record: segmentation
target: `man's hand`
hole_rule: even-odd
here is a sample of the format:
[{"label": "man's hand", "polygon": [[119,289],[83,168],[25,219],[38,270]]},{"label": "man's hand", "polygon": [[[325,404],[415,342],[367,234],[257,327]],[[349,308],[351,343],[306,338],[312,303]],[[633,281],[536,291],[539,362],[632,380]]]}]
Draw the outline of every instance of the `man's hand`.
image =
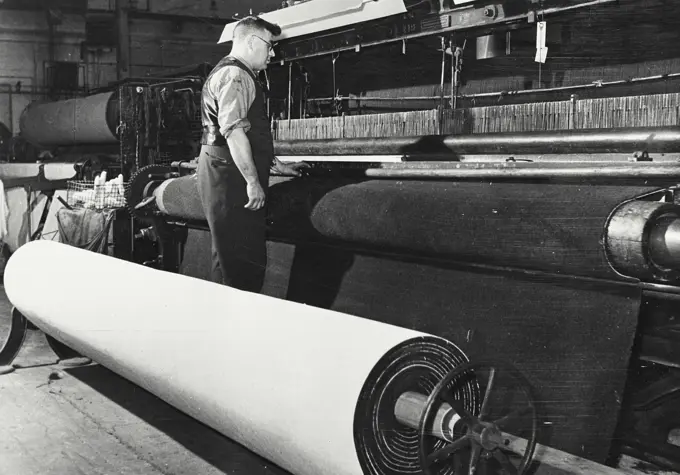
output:
[{"label": "man's hand", "polygon": [[311,167],[308,163],[304,162],[286,163],[281,162],[276,156],[272,168],[272,170],[280,174],[288,176],[302,176],[300,169]]},{"label": "man's hand", "polygon": [[263,189],[258,181],[254,181],[247,184],[247,193],[249,200],[247,204],[244,207],[249,210],[256,211],[260,209],[264,206],[265,202],[265,194]]}]

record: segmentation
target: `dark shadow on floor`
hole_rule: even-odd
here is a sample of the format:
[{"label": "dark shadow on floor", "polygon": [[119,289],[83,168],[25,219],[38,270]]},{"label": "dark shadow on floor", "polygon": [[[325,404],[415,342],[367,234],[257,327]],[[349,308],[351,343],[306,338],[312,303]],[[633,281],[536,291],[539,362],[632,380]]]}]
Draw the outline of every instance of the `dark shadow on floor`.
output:
[{"label": "dark shadow on floor", "polygon": [[225,473],[231,475],[289,475],[289,473],[207,426],[174,408],[147,391],[99,365],[93,365],[65,370],[72,376],[84,383],[143,421],[161,431],[199,457]]}]

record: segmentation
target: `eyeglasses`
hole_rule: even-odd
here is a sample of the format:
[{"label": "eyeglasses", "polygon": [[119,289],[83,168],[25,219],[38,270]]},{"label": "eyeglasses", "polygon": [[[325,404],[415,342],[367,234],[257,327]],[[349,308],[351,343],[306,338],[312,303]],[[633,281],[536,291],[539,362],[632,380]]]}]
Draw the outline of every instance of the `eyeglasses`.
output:
[{"label": "eyeglasses", "polygon": [[267,44],[269,51],[272,51],[276,45],[276,43],[271,43],[265,40],[257,35],[251,35],[261,40],[262,41],[266,44]]}]

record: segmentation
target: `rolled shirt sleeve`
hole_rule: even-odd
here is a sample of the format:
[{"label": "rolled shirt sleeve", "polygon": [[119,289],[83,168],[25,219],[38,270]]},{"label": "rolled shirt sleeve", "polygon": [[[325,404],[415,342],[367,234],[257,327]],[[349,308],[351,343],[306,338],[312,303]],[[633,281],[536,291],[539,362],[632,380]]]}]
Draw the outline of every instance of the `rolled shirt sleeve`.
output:
[{"label": "rolled shirt sleeve", "polygon": [[213,76],[211,83],[213,94],[218,103],[218,120],[221,134],[226,138],[237,128],[243,128],[245,132],[250,130],[251,125],[247,117],[250,108],[255,98],[255,85],[251,76],[239,67],[226,67]]}]

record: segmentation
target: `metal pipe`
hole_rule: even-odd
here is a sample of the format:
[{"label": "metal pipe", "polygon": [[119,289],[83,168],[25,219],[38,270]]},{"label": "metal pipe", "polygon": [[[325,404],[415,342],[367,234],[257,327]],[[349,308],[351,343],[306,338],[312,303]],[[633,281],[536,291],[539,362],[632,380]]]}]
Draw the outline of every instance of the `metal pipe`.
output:
[{"label": "metal pipe", "polygon": [[[680,165],[674,164],[654,165],[602,166],[519,168],[506,166],[489,168],[479,168],[465,164],[461,164],[454,168],[413,167],[412,164],[395,164],[389,163],[385,167],[359,168],[352,168],[353,173],[371,178],[386,179],[402,179],[406,178],[417,179],[536,179],[569,178],[583,179],[596,178],[617,178],[621,179],[630,178],[640,179],[663,178],[670,180],[680,180]],[[664,228],[657,231],[656,236],[658,241],[654,253],[660,264],[669,264],[671,258],[673,263],[680,265],[680,223],[675,223],[672,229]],[[170,166],[188,170],[195,170],[198,165],[194,162],[174,162]],[[672,248],[672,255],[665,251],[663,246],[667,249]],[[664,255],[672,257],[664,259]]]},{"label": "metal pipe", "polygon": [[399,100],[397,101],[408,100],[425,100],[440,101],[442,97],[424,96],[418,96],[396,97],[373,97],[351,96],[338,96],[337,98],[331,97],[308,98],[307,100],[311,102],[322,102],[331,101],[336,99],[345,100],[349,100],[362,101],[366,100],[377,101],[392,101]]},{"label": "metal pipe", "polygon": [[680,179],[680,165],[667,166],[639,167],[632,166],[622,167],[583,167],[561,168],[503,168],[485,169],[463,168],[457,169],[377,168],[370,168],[362,171],[366,177],[377,178],[387,178],[440,179],[531,179],[574,178],[582,179],[593,178],[627,178],[648,179],[653,178]]},{"label": "metal pipe", "polygon": [[539,153],[543,154],[588,153],[632,153],[638,151],[653,153],[680,152],[680,127],[647,127],[642,128],[588,129],[575,130],[457,135],[439,135],[421,136],[298,140],[280,140],[275,143],[275,154],[288,156],[299,155],[313,156],[336,155],[353,155],[478,154],[519,154]]}]

